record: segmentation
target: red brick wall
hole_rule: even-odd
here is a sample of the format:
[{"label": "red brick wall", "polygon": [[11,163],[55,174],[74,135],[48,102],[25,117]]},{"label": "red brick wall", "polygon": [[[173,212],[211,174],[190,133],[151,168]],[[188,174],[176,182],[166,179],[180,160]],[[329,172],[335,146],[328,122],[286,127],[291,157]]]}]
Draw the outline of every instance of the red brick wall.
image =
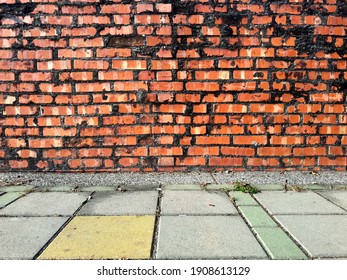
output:
[{"label": "red brick wall", "polygon": [[134,171],[205,170],[271,170],[275,169],[298,170],[346,170],[347,122],[346,110],[347,4],[346,0],[287,0],[281,1],[249,0],[146,0],[142,1],[120,0],[1,0],[0,9],[0,170],[75,171],[101,171],[130,170]]}]

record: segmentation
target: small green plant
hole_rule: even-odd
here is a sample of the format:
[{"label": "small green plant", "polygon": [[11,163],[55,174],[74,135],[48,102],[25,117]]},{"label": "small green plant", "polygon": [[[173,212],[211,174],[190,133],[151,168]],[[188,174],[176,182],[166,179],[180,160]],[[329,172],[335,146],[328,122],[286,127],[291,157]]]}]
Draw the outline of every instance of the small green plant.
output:
[{"label": "small green plant", "polygon": [[260,192],[257,188],[253,187],[249,184],[244,182],[234,182],[233,185],[235,191],[240,191],[244,193],[249,193],[254,194]]}]

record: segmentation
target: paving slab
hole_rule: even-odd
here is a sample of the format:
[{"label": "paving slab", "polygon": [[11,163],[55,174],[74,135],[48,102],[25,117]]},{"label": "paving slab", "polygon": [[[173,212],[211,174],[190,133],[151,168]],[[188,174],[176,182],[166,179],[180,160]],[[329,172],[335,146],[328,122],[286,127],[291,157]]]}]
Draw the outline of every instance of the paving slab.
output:
[{"label": "paving slab", "polygon": [[0,210],[0,215],[9,216],[69,216],[73,214],[82,204],[88,197],[90,195],[87,193],[74,193],[52,192],[47,192],[41,193],[35,192],[29,194],[22,198],[14,202],[3,209]]},{"label": "paving slab", "polygon": [[328,201],[317,194],[312,192],[287,192],[270,191],[266,192],[255,194],[255,196],[262,205],[272,214],[346,214],[346,212],[339,207]]},{"label": "paving slab", "polygon": [[327,191],[323,192],[320,192],[321,195],[331,201],[342,207],[346,210],[347,210],[347,191]]},{"label": "paving slab", "polygon": [[259,206],[239,206],[240,211],[251,227],[277,227],[277,225],[275,221]]},{"label": "paving slab", "polygon": [[256,188],[261,191],[277,191],[275,190],[279,191],[284,190],[284,185],[280,184],[256,184],[252,183],[251,186]]},{"label": "paving slab", "polygon": [[331,189],[338,190],[347,190],[347,183],[345,184],[335,184],[331,186],[333,188]]},{"label": "paving slab", "polygon": [[240,217],[234,216],[160,216],[156,258],[159,259],[266,259],[267,257],[265,253],[250,230]]},{"label": "paving slab", "polygon": [[40,186],[36,187],[34,191],[37,192],[70,192],[74,191],[77,187],[72,184],[67,184],[69,185],[52,185],[46,186],[48,185]]},{"label": "paving slab", "polygon": [[90,217],[86,216],[80,216],[74,218],[59,234],[39,257],[38,259],[132,259],[148,259],[150,258],[153,235],[154,230],[155,216],[94,216]]},{"label": "paving slab", "polygon": [[229,196],[235,201],[236,205],[240,206],[242,205],[247,206],[251,206],[251,205],[255,206],[259,205],[258,203],[250,194],[241,192],[239,191],[231,191],[233,192],[229,192]]},{"label": "paving slab", "polygon": [[302,251],[285,233],[282,229],[278,228],[265,228],[262,227],[258,228],[253,228],[253,230],[256,234],[266,250],[269,255],[270,255],[271,259],[284,260],[303,260],[308,258]]},{"label": "paving slab", "polygon": [[5,192],[27,192],[32,190],[36,187],[35,186],[29,185],[19,185],[15,186],[10,186],[0,187],[0,191]]},{"label": "paving slab", "polygon": [[320,190],[329,189],[332,187],[328,185],[318,184],[306,184],[298,186],[306,190]]},{"label": "paving slab", "polygon": [[301,216],[287,215],[274,216],[281,224],[298,242],[301,246],[307,250],[312,257],[317,258],[347,258],[347,240],[346,236],[347,228],[347,215],[303,215]]},{"label": "paving slab", "polygon": [[147,184],[149,183],[139,183],[137,184],[122,184],[120,187],[123,189],[133,191],[150,190],[154,190],[154,191],[161,187],[161,184],[159,183]]},{"label": "paving slab", "polygon": [[86,191],[90,192],[99,191],[117,191],[118,186],[88,186],[86,187],[81,187],[77,188],[77,191]]},{"label": "paving slab", "polygon": [[15,259],[19,260],[22,259],[32,259],[39,251],[59,229],[66,221],[68,218],[60,217],[0,217],[0,259]]},{"label": "paving slab", "polygon": [[126,192],[97,192],[94,194],[92,199],[88,201],[77,215],[97,216],[110,215],[114,216],[123,215],[155,215],[157,209],[158,191],[128,191]]},{"label": "paving slab", "polygon": [[203,185],[202,187],[203,189],[212,190],[220,190],[224,191],[233,190],[234,188],[235,187],[231,184],[206,184],[208,185]]},{"label": "paving slab", "polygon": [[216,191],[193,190],[191,191],[164,191],[163,194],[161,204],[161,215],[197,215],[220,214],[238,214],[236,209],[230,200],[228,196],[224,192]]},{"label": "paving slab", "polygon": [[0,208],[4,207],[10,203],[17,199],[23,195],[24,195],[23,193],[19,192],[8,192],[10,193],[5,193],[0,196]]},{"label": "paving slab", "polygon": [[202,189],[201,185],[191,184],[166,184],[168,185],[163,185],[162,188],[164,190],[200,190]]}]

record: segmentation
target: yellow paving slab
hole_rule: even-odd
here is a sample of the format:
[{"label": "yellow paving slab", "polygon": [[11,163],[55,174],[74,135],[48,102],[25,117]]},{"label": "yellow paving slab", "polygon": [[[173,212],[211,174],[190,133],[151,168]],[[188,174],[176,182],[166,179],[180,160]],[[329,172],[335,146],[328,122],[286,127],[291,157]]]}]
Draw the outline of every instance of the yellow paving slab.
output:
[{"label": "yellow paving slab", "polygon": [[155,216],[79,216],[72,219],[71,221],[43,252],[38,259],[150,259],[151,248],[154,230]]}]

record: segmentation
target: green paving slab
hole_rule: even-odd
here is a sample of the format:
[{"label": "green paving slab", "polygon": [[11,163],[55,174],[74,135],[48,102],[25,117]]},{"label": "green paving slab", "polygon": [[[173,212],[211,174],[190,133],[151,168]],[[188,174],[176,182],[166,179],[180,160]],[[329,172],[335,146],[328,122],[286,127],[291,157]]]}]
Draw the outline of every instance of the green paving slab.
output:
[{"label": "green paving slab", "polygon": [[278,190],[279,191],[284,190],[284,186],[280,184],[251,184],[251,186],[256,188],[260,190],[261,191],[274,191]]},{"label": "green paving slab", "polygon": [[86,187],[80,187],[76,190],[79,191],[89,191],[87,192],[92,191],[90,192],[97,191],[116,191],[118,187],[119,186],[90,186]]},{"label": "green paving slab", "polygon": [[259,206],[239,206],[240,211],[251,227],[277,227],[277,225],[275,221]]},{"label": "green paving slab", "polygon": [[164,190],[200,190],[203,188],[199,185],[195,184],[174,184],[170,185],[163,185],[162,188]]},{"label": "green paving slab", "polygon": [[232,191],[234,192],[229,192],[229,196],[234,200],[237,206],[246,205],[251,205],[256,206],[260,205],[257,202],[250,194],[237,191]]},{"label": "green paving slab", "polygon": [[271,258],[271,259],[284,260],[303,260],[308,258],[301,250],[285,233],[282,229],[278,228],[252,228],[263,245],[265,249]]},{"label": "green paving slab", "polygon": [[38,259],[136,259],[149,259],[151,254],[151,248],[154,230],[155,216],[82,216],[74,218],[41,254]]},{"label": "green paving slab", "polygon": [[207,184],[207,185],[202,187],[204,190],[204,188],[208,190],[226,190],[224,191],[232,190],[234,189],[233,185],[229,184]]},{"label": "green paving slab", "polygon": [[0,196],[0,208],[1,208],[12,202],[22,196],[25,193],[19,192],[8,192],[10,193],[6,193]]},{"label": "green paving slab", "polygon": [[35,188],[35,186],[29,185],[20,185],[16,186],[12,186],[0,187],[0,191],[3,192],[26,192],[31,190]]}]

